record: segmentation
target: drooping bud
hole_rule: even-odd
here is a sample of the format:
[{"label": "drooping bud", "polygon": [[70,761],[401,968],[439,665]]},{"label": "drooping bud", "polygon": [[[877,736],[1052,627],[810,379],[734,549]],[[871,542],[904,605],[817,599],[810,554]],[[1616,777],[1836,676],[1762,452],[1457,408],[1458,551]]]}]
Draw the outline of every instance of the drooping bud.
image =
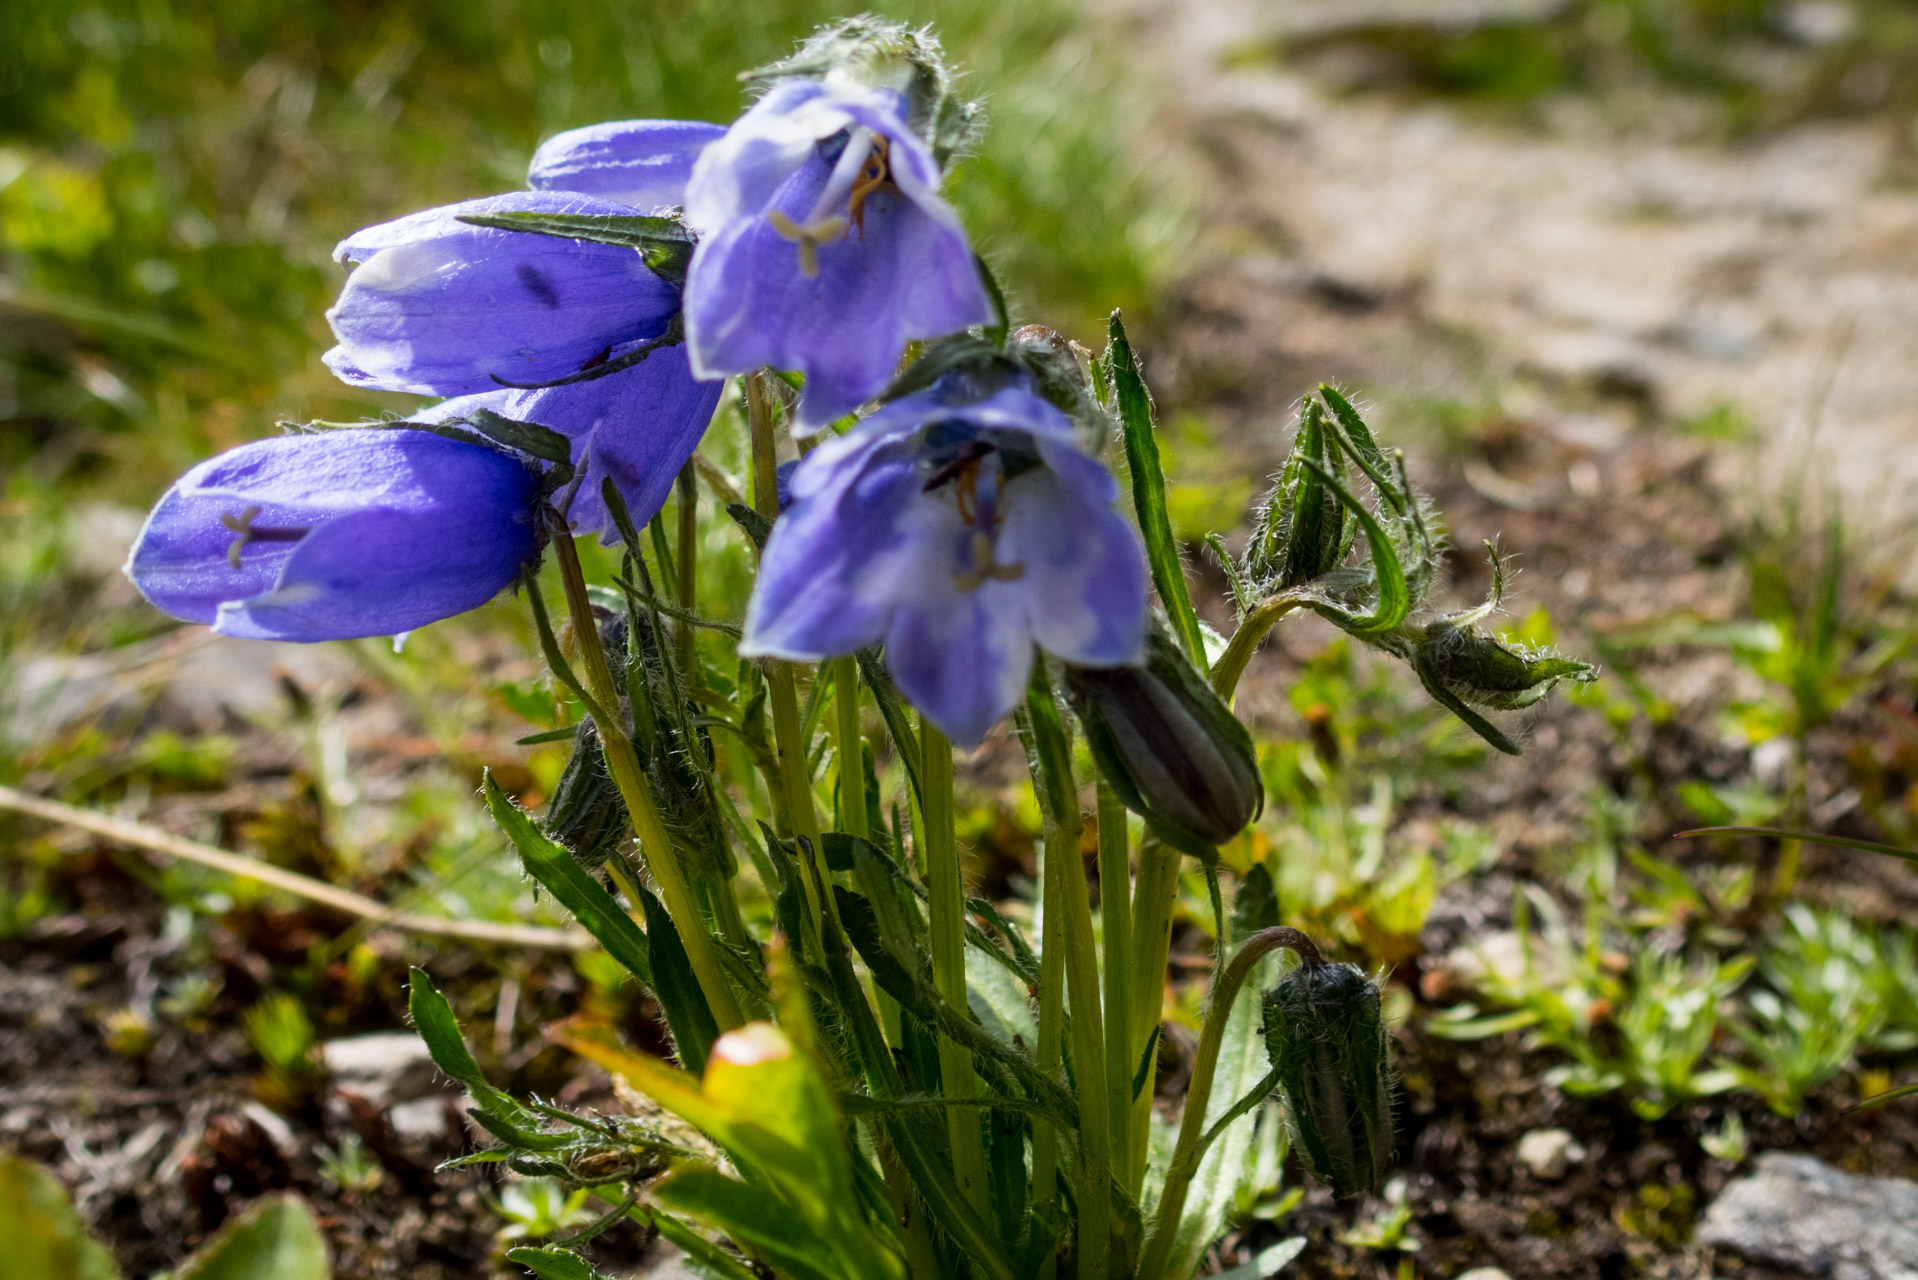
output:
[{"label": "drooping bud", "polygon": [[591,718],[582,721],[575,732],[573,754],[554,789],[544,826],[548,836],[566,847],[583,868],[592,869],[602,866],[628,832],[627,811],[606,765],[601,739]]},{"label": "drooping bud", "polygon": [[1250,735],[1202,676],[1188,663],[1172,638],[1156,625],[1149,631],[1145,662],[1138,667],[1066,668],[1066,689],[1101,772],[1125,805],[1145,818],[1152,830],[1168,843],[1208,862],[1215,861],[1217,846],[1235,837],[1262,808],[1263,790]]},{"label": "drooping bud", "polygon": [[1378,1190],[1394,1156],[1389,1034],[1383,1019],[1380,988],[1355,967],[1308,957],[1263,997],[1263,1026],[1269,1056],[1286,1098],[1286,1110],[1296,1144],[1312,1173],[1341,1197]]}]

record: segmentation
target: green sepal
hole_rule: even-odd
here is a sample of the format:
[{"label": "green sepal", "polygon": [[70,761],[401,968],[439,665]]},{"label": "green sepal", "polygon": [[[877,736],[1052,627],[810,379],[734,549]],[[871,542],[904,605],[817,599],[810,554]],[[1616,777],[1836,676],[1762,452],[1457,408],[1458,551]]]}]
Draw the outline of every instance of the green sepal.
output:
[{"label": "green sepal", "polygon": [[590,215],[524,210],[461,215],[458,220],[471,225],[633,248],[640,253],[649,270],[674,285],[683,285],[697,238],[678,218],[647,215]]}]

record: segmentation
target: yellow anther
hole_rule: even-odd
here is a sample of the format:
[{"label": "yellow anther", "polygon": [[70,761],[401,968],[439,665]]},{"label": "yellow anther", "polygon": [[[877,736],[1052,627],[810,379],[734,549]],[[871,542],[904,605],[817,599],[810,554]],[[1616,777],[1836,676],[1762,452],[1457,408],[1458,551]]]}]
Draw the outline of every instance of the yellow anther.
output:
[{"label": "yellow anther", "polygon": [[850,224],[846,216],[832,215],[816,219],[804,225],[798,224],[780,210],[770,210],[767,218],[779,236],[797,244],[801,272],[808,280],[818,276],[818,249],[820,245],[844,235]]},{"label": "yellow anther", "polygon": [[980,588],[987,581],[1017,581],[1023,577],[1025,570],[1023,563],[1003,564],[995,563],[995,552],[991,539],[985,532],[974,530],[970,545],[970,558],[975,568],[953,574],[955,584],[963,593],[970,593]]}]

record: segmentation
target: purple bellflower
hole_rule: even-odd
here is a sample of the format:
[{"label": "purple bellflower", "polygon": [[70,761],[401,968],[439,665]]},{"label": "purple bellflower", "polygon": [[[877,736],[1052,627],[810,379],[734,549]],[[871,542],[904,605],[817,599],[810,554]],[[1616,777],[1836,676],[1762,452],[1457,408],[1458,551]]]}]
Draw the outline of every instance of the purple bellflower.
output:
[{"label": "purple bellflower", "polygon": [[686,194],[686,221],[700,236],[687,277],[685,326],[695,372],[704,378],[743,373],[764,366],[800,371],[807,379],[794,424],[804,433],[847,414],[885,389],[908,342],[991,322],[994,312],[959,219],[939,193],[941,170],[931,145],[911,127],[908,93],[830,72],[823,78],[781,78],[696,162]]},{"label": "purple bellflower", "polygon": [[245,444],[191,468],[157,503],[133,548],[125,571],[145,598],[167,614],[237,638],[308,641],[396,634],[478,607],[515,580],[537,553],[536,507],[541,487],[540,475],[512,455],[424,430],[367,428],[281,436]]},{"label": "purple bellflower", "polygon": [[329,317],[339,341],[326,362],[344,380],[359,386],[457,398],[419,416],[440,422],[480,408],[549,428],[571,439],[579,478],[569,512],[575,530],[615,537],[601,498],[602,480],[611,477],[636,523],[655,515],[712,417],[723,386],[694,378],[684,348],[667,332],[680,313],[680,289],[627,247],[475,225],[461,219],[517,212],[625,217],[665,212],[680,204],[697,153],[726,130],[702,122],[639,120],[602,124],[557,135],[537,149],[528,177],[533,190],[432,209],[360,231],[340,244],[335,256],[357,264]]},{"label": "purple bellflower", "polygon": [[889,668],[904,694],[958,744],[971,748],[1024,697],[1036,645],[1077,665],[1097,667],[1135,664],[1142,660],[1148,572],[1138,536],[1114,508],[1117,484],[1102,464],[1079,449],[1070,419],[1017,382],[981,396],[950,376],[929,389],[887,404],[846,435],[833,437],[805,457],[792,476],[793,503],[774,525],[749,607],[741,653],[814,661],[884,642]]}]

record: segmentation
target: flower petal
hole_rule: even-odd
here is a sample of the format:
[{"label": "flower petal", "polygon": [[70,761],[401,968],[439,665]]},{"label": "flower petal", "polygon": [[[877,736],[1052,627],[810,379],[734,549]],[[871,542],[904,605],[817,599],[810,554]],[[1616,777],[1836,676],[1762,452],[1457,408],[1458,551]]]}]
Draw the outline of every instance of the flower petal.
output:
[{"label": "flower petal", "polygon": [[549,389],[514,393],[498,411],[507,417],[543,425],[570,438],[579,479],[568,511],[575,533],[599,533],[607,546],[617,541],[617,531],[603,502],[602,481],[612,477],[636,527],[643,527],[662,508],[678,474],[697,447],[717,407],[724,383],[694,379],[683,344],[657,350],[635,367],[598,379]]},{"label": "flower petal", "polygon": [[619,344],[658,336],[679,306],[678,290],[652,274],[632,249],[531,233],[477,227],[458,220],[463,215],[521,210],[620,215],[634,212],[629,206],[565,192],[525,192],[433,209],[358,232],[338,246],[336,257],[359,263],[327,317],[340,343],[325,358],[338,377],[354,384],[428,395],[460,395],[497,389],[501,381],[538,382],[570,375]]},{"label": "flower petal", "polygon": [[990,583],[971,593],[961,593],[948,579],[941,591],[930,579],[921,598],[899,609],[886,636],[886,663],[903,694],[958,745],[967,749],[978,746],[992,727],[1019,704],[1031,675],[1032,646],[1020,600],[1001,583]]},{"label": "flower petal", "polygon": [[726,133],[726,127],[705,122],[670,120],[633,120],[604,123],[567,131],[547,140],[534,153],[527,181],[532,189],[580,192],[618,201],[641,211],[656,212],[684,204],[687,183],[700,151]]},{"label": "flower petal", "polygon": [[[686,285],[686,324],[696,372],[715,377],[767,365],[804,372],[807,382],[795,419],[799,430],[815,429],[848,413],[886,387],[907,342],[941,335],[991,320],[991,307],[957,216],[937,192],[938,168],[926,146],[899,116],[891,94],[815,89],[778,112],[771,94],[703,155],[688,190],[688,219],[703,232]],[[865,197],[858,226],[810,247],[800,245],[768,216],[776,212],[791,225],[808,226],[839,155],[816,143],[855,123],[889,140],[889,161],[897,189],[880,189]]]},{"label": "flower petal", "polygon": [[[368,429],[273,438],[242,446],[194,468],[158,503],[130,556],[127,572],[145,597],[166,612],[238,637],[315,640],[398,633],[478,606],[511,582],[535,551],[531,510],[537,491],[537,475],[509,455],[422,431]],[[238,540],[238,569],[229,559]]]},{"label": "flower petal", "polygon": [[1024,574],[1012,587],[1021,595],[1031,635],[1047,651],[1084,666],[1130,665],[1143,660],[1147,599],[1147,567],[1139,537],[1113,506],[1118,486],[1106,468],[1068,446],[1041,447],[1048,466],[1024,473],[1008,483],[1004,499],[1004,525],[1000,536],[1001,558],[1023,564]]},{"label": "flower petal", "polygon": [[914,526],[921,513],[919,469],[909,445],[879,437],[838,437],[804,459],[792,475],[793,503],[774,524],[749,606],[740,653],[812,660],[845,654],[877,642],[884,634],[900,592],[900,579],[920,572],[922,531]]}]

